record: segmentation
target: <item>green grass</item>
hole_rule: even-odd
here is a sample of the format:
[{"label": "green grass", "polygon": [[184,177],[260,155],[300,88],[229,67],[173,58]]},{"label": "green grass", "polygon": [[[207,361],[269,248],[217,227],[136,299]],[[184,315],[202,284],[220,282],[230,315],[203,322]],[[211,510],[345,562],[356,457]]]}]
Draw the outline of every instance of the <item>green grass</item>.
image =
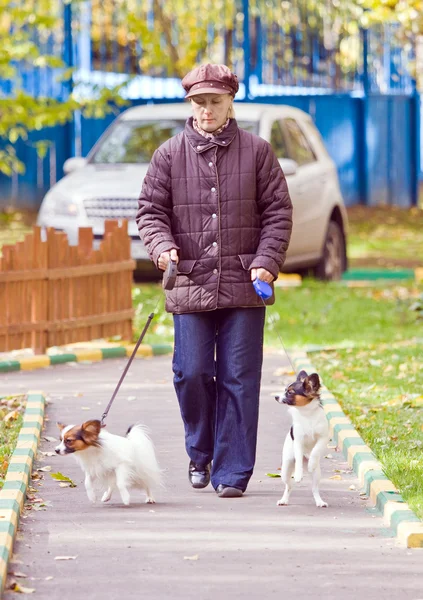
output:
[{"label": "green grass", "polygon": [[394,346],[390,343],[358,349],[313,353],[310,358],[326,385],[336,397],[362,437],[371,448],[382,464],[387,477],[392,480],[410,506],[420,518],[423,518],[423,381],[421,375],[423,345],[411,341]]},{"label": "green grass", "polygon": [[388,267],[399,263],[412,264],[416,263],[420,258],[423,245],[423,210],[418,208],[406,209],[386,206],[382,207],[371,207],[355,206],[348,209],[349,224],[348,247],[348,254],[352,267],[356,261],[364,261],[370,264],[384,264]]},{"label": "green grass", "polygon": [[[285,347],[304,347],[312,345],[326,346],[339,345],[362,345],[409,339],[416,335],[419,314],[418,310],[411,310],[415,304],[419,302],[423,287],[411,284],[385,286],[381,285],[368,288],[350,288],[343,284],[335,283],[327,284],[310,280],[306,280],[302,286],[295,288],[277,289],[275,305],[268,308],[265,335],[265,345],[281,347],[281,338]],[[164,312],[164,292],[159,284],[141,284],[134,287],[133,296],[136,313],[134,327],[134,340],[138,337],[149,315],[153,311],[156,315],[145,338],[146,343],[173,342],[173,323],[171,315]]]},{"label": "green grass", "polygon": [[141,284],[133,286],[133,305],[135,309],[135,314],[133,327],[134,333],[134,342],[138,339],[150,313],[154,312],[154,317],[144,339],[145,343],[152,344],[169,342],[173,344],[173,321],[172,316],[164,311],[164,304],[165,300],[164,291],[160,282],[153,284]]},{"label": "green grass", "polygon": [[[0,489],[3,485],[5,476],[8,468],[9,462],[15,448],[17,440],[22,424],[24,411],[26,403],[26,396],[22,395],[15,395],[11,396],[0,396]],[[12,418],[8,418],[9,414]]]},{"label": "green grass", "polygon": [[0,212],[0,256],[2,246],[16,243],[24,240],[25,236],[32,231],[31,223],[35,223],[35,216],[16,211],[11,210]]}]

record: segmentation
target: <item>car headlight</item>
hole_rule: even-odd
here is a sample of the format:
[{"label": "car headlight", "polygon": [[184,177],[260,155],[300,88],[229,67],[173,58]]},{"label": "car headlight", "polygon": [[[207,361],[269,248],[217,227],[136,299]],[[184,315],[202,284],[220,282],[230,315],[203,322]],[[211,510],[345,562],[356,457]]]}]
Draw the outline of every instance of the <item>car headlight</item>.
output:
[{"label": "car headlight", "polygon": [[75,217],[78,215],[79,211],[78,205],[74,202],[70,200],[64,200],[62,201],[56,202],[54,207],[54,211],[56,215],[65,216],[71,216]]},{"label": "car headlight", "polygon": [[55,192],[56,193],[48,193],[44,199],[41,207],[41,211],[44,216],[50,215],[74,217],[78,216],[79,210],[78,204],[75,201],[70,199]]}]

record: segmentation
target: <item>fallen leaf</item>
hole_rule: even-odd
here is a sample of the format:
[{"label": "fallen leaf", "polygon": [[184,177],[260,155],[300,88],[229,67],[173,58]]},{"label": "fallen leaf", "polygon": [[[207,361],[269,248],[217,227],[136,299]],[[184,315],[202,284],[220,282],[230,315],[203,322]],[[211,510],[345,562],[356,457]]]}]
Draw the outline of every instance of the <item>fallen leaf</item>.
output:
[{"label": "fallen leaf", "polygon": [[352,485],[349,486],[350,491],[351,490],[355,490],[356,488],[356,486],[352,484]]},{"label": "fallen leaf", "polygon": [[38,468],[37,471],[46,472],[52,471],[51,470],[52,466],[44,466],[46,467]]},{"label": "fallen leaf", "polygon": [[77,555],[73,556],[58,556],[54,557],[54,560],[75,560],[77,557]]},{"label": "fallen leaf", "polygon": [[198,560],[199,556],[197,555],[194,555],[190,556],[184,556],[184,560]]},{"label": "fallen leaf", "polygon": [[280,478],[281,476],[280,474],[276,473],[268,473],[266,474],[268,477],[275,478]]},{"label": "fallen leaf", "polygon": [[50,501],[46,501],[39,504],[34,504],[33,507],[34,510],[39,511],[45,510],[52,505]]},{"label": "fallen leaf", "polygon": [[43,436],[44,441],[55,442],[59,441],[58,439],[52,436]]},{"label": "fallen leaf", "polygon": [[12,572],[14,571],[9,571],[8,574],[15,577],[20,577],[24,578],[28,577],[28,575],[24,573],[18,571]]},{"label": "fallen leaf", "polygon": [[8,413],[3,419],[4,422],[7,422],[11,420],[16,420],[19,416],[19,412],[15,410]]},{"label": "fallen leaf", "polygon": [[46,578],[45,576],[45,581],[49,581],[55,578],[52,576],[47,576]]},{"label": "fallen leaf", "polygon": [[[56,480],[62,482],[66,482],[66,485],[67,483],[69,487],[77,487],[77,484],[72,480],[68,477],[59,472],[55,473],[50,473],[51,477]],[[65,487],[63,486],[61,485],[61,487]]]},{"label": "fallen leaf", "polygon": [[10,584],[9,589],[16,592],[26,594],[30,594],[34,592],[35,592],[35,588],[32,588],[21,586],[16,582],[15,581]]},{"label": "fallen leaf", "polygon": [[341,380],[345,380],[346,378],[346,377],[343,372],[337,371],[332,376],[333,379]]},{"label": "fallen leaf", "polygon": [[339,475],[335,475],[330,477],[329,478],[329,479],[338,480],[342,480],[342,477]]},{"label": "fallen leaf", "polygon": [[275,370],[273,374],[276,376],[287,375],[295,375],[295,373],[292,369],[291,367],[287,366],[283,367],[281,367]]}]

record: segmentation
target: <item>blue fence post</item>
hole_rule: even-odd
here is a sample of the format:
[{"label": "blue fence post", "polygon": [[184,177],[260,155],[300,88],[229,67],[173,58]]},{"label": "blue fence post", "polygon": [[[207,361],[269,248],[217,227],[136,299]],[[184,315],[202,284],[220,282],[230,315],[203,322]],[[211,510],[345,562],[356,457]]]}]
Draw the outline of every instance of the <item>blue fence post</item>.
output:
[{"label": "blue fence post", "polygon": [[368,66],[368,30],[362,27],[361,31],[363,68],[362,77],[362,90],[363,94],[360,105],[358,119],[358,123],[359,129],[357,138],[359,155],[358,162],[359,187],[360,193],[360,203],[367,205],[369,200],[368,156],[367,137],[368,107],[368,103],[370,88],[370,82]]},{"label": "blue fence post", "polygon": [[260,17],[255,17],[256,44],[256,57],[255,72],[259,84],[262,84],[263,80],[262,69],[263,71],[263,59],[262,55],[263,51],[262,26]]},{"label": "blue fence post", "polygon": [[243,45],[244,67],[244,74],[245,96],[246,101],[250,98],[250,70],[251,66],[250,39],[249,14],[249,0],[243,0],[242,4],[243,8],[243,14],[244,18],[243,23]]},{"label": "blue fence post", "polygon": [[413,92],[410,99],[410,134],[411,152],[410,152],[412,164],[410,165],[411,185],[411,202],[412,206],[417,206],[419,202],[419,191],[420,169],[421,150],[420,146],[421,142],[420,136],[421,130],[421,116],[420,112],[421,106],[421,99],[416,86],[416,82],[413,78]]},{"label": "blue fence post", "polygon": [[[64,4],[63,11],[63,26],[64,30],[63,43],[63,61],[68,69],[74,67],[73,52],[72,19],[72,7],[70,2]],[[70,121],[65,124],[65,139],[66,151],[65,156],[68,158],[74,155],[74,118],[72,117]],[[64,101],[67,101],[73,90],[73,75],[68,80],[64,82]]]}]

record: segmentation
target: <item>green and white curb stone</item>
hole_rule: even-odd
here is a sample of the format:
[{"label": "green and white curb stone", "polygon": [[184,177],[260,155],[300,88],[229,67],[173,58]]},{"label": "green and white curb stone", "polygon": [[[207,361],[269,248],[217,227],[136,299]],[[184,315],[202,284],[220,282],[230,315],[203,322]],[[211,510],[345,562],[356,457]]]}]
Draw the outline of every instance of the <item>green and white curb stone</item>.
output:
[{"label": "green and white curb stone", "polygon": [[[90,361],[94,362],[110,358],[128,357],[132,354],[135,344],[118,345],[102,347],[94,342],[85,344],[77,345],[73,351],[65,351],[54,354],[48,354],[25,357],[18,359],[0,361],[0,373],[24,370],[32,370],[70,362],[79,362]],[[148,358],[171,353],[173,350],[172,344],[156,344],[152,345],[142,344],[138,348],[136,356],[139,358]]]},{"label": "green and white curb stone", "polygon": [[16,447],[11,458],[3,487],[0,491],[0,598],[3,592],[6,582],[9,561],[12,555],[13,545],[17,531],[19,521],[31,475],[33,461],[36,455],[44,418],[45,400],[44,393],[37,391],[32,391],[27,393],[27,402],[22,425],[17,441]]}]

